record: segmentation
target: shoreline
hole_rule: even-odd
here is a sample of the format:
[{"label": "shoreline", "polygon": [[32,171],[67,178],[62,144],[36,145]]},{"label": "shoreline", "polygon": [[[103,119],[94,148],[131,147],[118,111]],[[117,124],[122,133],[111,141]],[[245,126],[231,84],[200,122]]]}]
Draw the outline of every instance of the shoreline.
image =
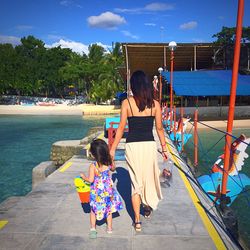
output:
[{"label": "shoreline", "polygon": [[96,105],[86,104],[74,105],[70,106],[63,104],[58,104],[54,106],[33,106],[11,105],[0,105],[0,115],[77,115],[81,116],[88,115],[95,115],[118,114],[120,113],[120,109],[112,105]]},{"label": "shoreline", "polygon": [[[204,124],[202,124],[198,122],[198,129],[210,129],[209,127],[219,128],[222,129],[226,130],[227,126],[227,120],[223,120],[225,119],[221,120],[217,120],[205,121],[200,121]],[[241,119],[237,120],[234,120],[233,125],[233,127],[234,129],[239,128],[246,128],[246,129],[250,128],[250,119]],[[192,124],[188,123],[187,129],[191,129],[192,127],[193,122],[191,119]]]},{"label": "shoreline", "polygon": [[[61,104],[53,106],[32,106],[10,105],[0,105],[0,115],[57,115],[61,116],[66,115],[70,115],[85,116],[89,117],[97,115],[117,115],[120,113],[120,109],[114,106],[110,105],[100,105],[82,104],[74,106],[69,106]],[[210,121],[203,121],[201,122],[209,126],[218,128],[222,128],[226,129],[227,125],[227,120],[223,119],[219,120],[214,120],[212,117]],[[240,119],[238,120],[234,120],[234,128],[250,128],[250,119]],[[204,125],[198,122],[198,129],[204,129],[208,128]],[[188,122],[188,128],[191,128],[193,126]]]}]

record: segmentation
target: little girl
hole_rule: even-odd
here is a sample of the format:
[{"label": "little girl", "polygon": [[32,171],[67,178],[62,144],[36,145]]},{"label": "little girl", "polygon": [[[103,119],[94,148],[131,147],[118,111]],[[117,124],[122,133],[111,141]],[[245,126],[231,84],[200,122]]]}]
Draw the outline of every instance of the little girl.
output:
[{"label": "little girl", "polygon": [[113,187],[113,184],[110,172],[115,170],[115,167],[113,163],[110,155],[108,146],[105,141],[100,139],[96,139],[91,143],[90,148],[90,152],[96,161],[90,165],[88,177],[81,173],[80,175],[82,179],[90,183],[91,183],[90,190],[90,205],[91,209],[90,216],[90,227],[91,225],[89,237],[93,239],[97,237],[96,224],[96,220],[107,219],[107,233],[112,233],[112,213],[121,210],[123,207],[121,198],[117,192]]}]

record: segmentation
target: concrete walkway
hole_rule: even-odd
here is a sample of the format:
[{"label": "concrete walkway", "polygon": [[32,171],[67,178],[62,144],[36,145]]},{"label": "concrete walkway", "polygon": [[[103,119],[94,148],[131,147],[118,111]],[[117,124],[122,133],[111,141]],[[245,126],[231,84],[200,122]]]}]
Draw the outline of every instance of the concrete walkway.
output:
[{"label": "concrete walkway", "polygon": [[116,162],[117,170],[113,175],[113,178],[118,191],[124,200],[124,208],[117,217],[113,217],[113,235],[106,234],[106,223],[97,225],[98,238],[94,240],[89,239],[88,235],[89,231],[89,216],[87,207],[82,208],[79,198],[74,186],[74,177],[78,175],[82,171],[86,173],[90,162],[77,155],[71,159],[58,170],[46,178],[44,182],[38,185],[26,196],[19,199],[11,198],[5,202],[0,207],[0,221],[9,221],[0,231],[0,250],[22,249],[31,250],[40,249],[70,249],[74,250],[83,249],[136,249],[206,249],[216,249],[214,242],[210,237],[191,199],[178,170],[174,168],[171,186],[162,188],[164,198],[159,204],[159,206],[150,219],[146,219],[142,217],[142,232],[136,233],[132,226],[132,210],[130,196],[130,181],[125,161],[120,161]]}]

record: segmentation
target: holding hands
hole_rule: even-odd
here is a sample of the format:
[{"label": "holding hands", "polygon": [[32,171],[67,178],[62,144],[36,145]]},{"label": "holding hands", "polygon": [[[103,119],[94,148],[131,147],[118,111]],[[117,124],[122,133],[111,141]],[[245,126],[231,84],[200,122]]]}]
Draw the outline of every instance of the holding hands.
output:
[{"label": "holding hands", "polygon": [[80,173],[80,176],[84,181],[86,177],[84,173]]}]

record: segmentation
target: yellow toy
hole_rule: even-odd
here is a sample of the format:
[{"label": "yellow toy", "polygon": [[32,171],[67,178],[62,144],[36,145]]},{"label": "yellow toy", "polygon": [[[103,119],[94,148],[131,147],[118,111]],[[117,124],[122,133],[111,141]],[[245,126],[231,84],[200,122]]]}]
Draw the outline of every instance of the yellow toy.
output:
[{"label": "yellow toy", "polygon": [[76,190],[78,193],[81,203],[89,203],[90,197],[90,183],[85,182],[80,176],[77,176],[74,180],[74,185],[75,183]]}]

